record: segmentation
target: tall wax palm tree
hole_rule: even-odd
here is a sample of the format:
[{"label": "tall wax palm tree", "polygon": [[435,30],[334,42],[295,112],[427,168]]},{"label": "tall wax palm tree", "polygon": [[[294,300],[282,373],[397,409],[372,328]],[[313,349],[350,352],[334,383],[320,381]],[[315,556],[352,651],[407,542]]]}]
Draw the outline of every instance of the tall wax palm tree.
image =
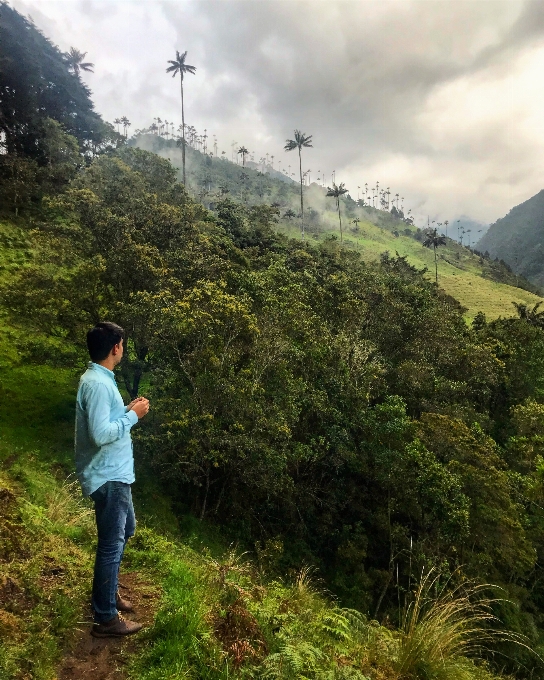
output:
[{"label": "tall wax palm tree", "polygon": [[435,268],[435,278],[436,284],[438,284],[437,263],[437,258],[436,249],[441,246],[446,244],[446,239],[443,235],[439,235],[437,228],[430,229],[429,227],[426,231],[425,241],[424,239],[423,244],[424,247],[433,248],[434,252]]},{"label": "tall wax palm tree", "polygon": [[525,320],[530,324],[544,329],[544,310],[538,311],[544,302],[540,301],[534,305],[532,309],[527,304],[514,302],[512,303],[517,311],[519,318]]},{"label": "tall wax palm tree", "polygon": [[117,133],[120,134],[119,129],[119,125],[121,124],[121,120],[118,118],[117,118],[113,121],[116,126],[117,124]]},{"label": "tall wax palm tree", "polygon": [[337,185],[333,181],[333,188],[327,187],[328,190],[326,196],[335,198],[338,212],[340,227],[341,243],[343,239],[342,223],[341,218],[340,197],[344,194],[348,193],[348,189],[345,186],[343,182]]},{"label": "tall wax palm tree", "polygon": [[301,149],[304,147],[312,147],[312,135],[306,135],[298,130],[294,130],[294,140],[287,140],[283,150],[287,151],[291,151],[298,148],[299,158],[300,186],[301,218],[301,230],[302,238],[304,238],[304,216],[303,193],[303,178],[301,156]]},{"label": "tall wax palm tree", "polygon": [[87,52],[83,53],[72,46],[69,52],[65,54],[65,60],[68,66],[68,69],[75,75],[79,77],[81,70],[93,73],[94,63],[84,62]]},{"label": "tall wax palm tree", "polygon": [[249,176],[244,170],[240,175],[241,185],[241,200],[245,200],[246,196],[245,195],[245,184]]},{"label": "tall wax palm tree", "polygon": [[122,123],[124,130],[124,134],[126,138],[127,135],[127,125],[130,125],[130,123],[127,117],[125,116],[124,116],[120,119],[121,125]]},{"label": "tall wax palm tree", "polygon": [[185,147],[185,130],[184,107],[184,100],[183,81],[185,73],[195,74],[196,70],[196,67],[186,64],[185,61],[187,54],[186,50],[182,55],[176,49],[176,59],[167,61],[171,64],[166,70],[167,73],[172,72],[174,78],[179,72],[180,76],[182,114],[182,134],[182,154],[183,176],[183,184],[186,185],[186,170]]},{"label": "tall wax palm tree", "polygon": [[248,153],[249,155],[249,152],[245,146],[242,146],[238,149],[237,154],[242,156],[243,166],[244,168],[245,166],[245,158]]}]

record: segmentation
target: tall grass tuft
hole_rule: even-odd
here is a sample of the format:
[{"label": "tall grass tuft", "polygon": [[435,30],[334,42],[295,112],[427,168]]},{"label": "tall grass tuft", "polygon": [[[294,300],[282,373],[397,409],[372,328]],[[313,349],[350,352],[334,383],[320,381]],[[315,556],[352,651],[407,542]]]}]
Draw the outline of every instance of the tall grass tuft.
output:
[{"label": "tall grass tuft", "polygon": [[481,658],[486,649],[499,640],[508,640],[527,647],[524,638],[516,634],[498,630],[498,621],[491,611],[494,600],[484,595],[492,587],[487,584],[464,583],[449,589],[449,582],[439,586],[440,574],[431,570],[423,576],[410,602],[405,606],[400,628],[400,642],[395,668],[401,680],[475,680],[487,674],[473,663],[470,658]]},{"label": "tall grass tuft", "polygon": [[90,502],[82,497],[78,480],[70,480],[70,476],[61,485],[54,487],[47,495],[47,518],[53,523],[71,527],[75,526],[86,527],[92,526],[94,514]]}]

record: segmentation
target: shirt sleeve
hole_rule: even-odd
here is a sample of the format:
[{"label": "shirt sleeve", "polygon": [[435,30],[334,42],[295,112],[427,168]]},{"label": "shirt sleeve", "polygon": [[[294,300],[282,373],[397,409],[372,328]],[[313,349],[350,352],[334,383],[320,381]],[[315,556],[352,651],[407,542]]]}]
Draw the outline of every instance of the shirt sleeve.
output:
[{"label": "shirt sleeve", "polygon": [[98,446],[102,446],[116,441],[126,435],[134,424],[138,421],[138,417],[133,410],[128,411],[120,418],[110,422],[111,402],[111,395],[107,387],[102,383],[96,383],[87,388],[84,401],[87,414],[90,439]]}]

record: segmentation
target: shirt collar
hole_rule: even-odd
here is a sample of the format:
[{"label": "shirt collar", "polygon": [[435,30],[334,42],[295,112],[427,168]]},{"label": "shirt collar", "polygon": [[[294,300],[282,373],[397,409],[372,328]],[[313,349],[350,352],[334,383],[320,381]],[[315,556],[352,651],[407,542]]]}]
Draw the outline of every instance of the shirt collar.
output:
[{"label": "shirt collar", "polygon": [[113,380],[115,381],[115,376],[113,372],[99,364],[89,361],[88,368],[96,371],[101,372],[107,375]]}]

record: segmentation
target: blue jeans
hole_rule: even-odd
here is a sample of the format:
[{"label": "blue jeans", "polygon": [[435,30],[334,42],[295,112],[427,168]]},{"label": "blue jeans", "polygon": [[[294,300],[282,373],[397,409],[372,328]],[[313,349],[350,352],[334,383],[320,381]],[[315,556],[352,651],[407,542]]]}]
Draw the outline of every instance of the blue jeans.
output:
[{"label": "blue jeans", "polygon": [[94,619],[96,623],[105,623],[117,615],[116,600],[119,568],[127,541],[135,532],[136,522],[132,500],[130,484],[116,481],[108,481],[90,495],[94,502],[98,537],[98,543],[96,553],[92,594],[92,606],[94,610]]}]

